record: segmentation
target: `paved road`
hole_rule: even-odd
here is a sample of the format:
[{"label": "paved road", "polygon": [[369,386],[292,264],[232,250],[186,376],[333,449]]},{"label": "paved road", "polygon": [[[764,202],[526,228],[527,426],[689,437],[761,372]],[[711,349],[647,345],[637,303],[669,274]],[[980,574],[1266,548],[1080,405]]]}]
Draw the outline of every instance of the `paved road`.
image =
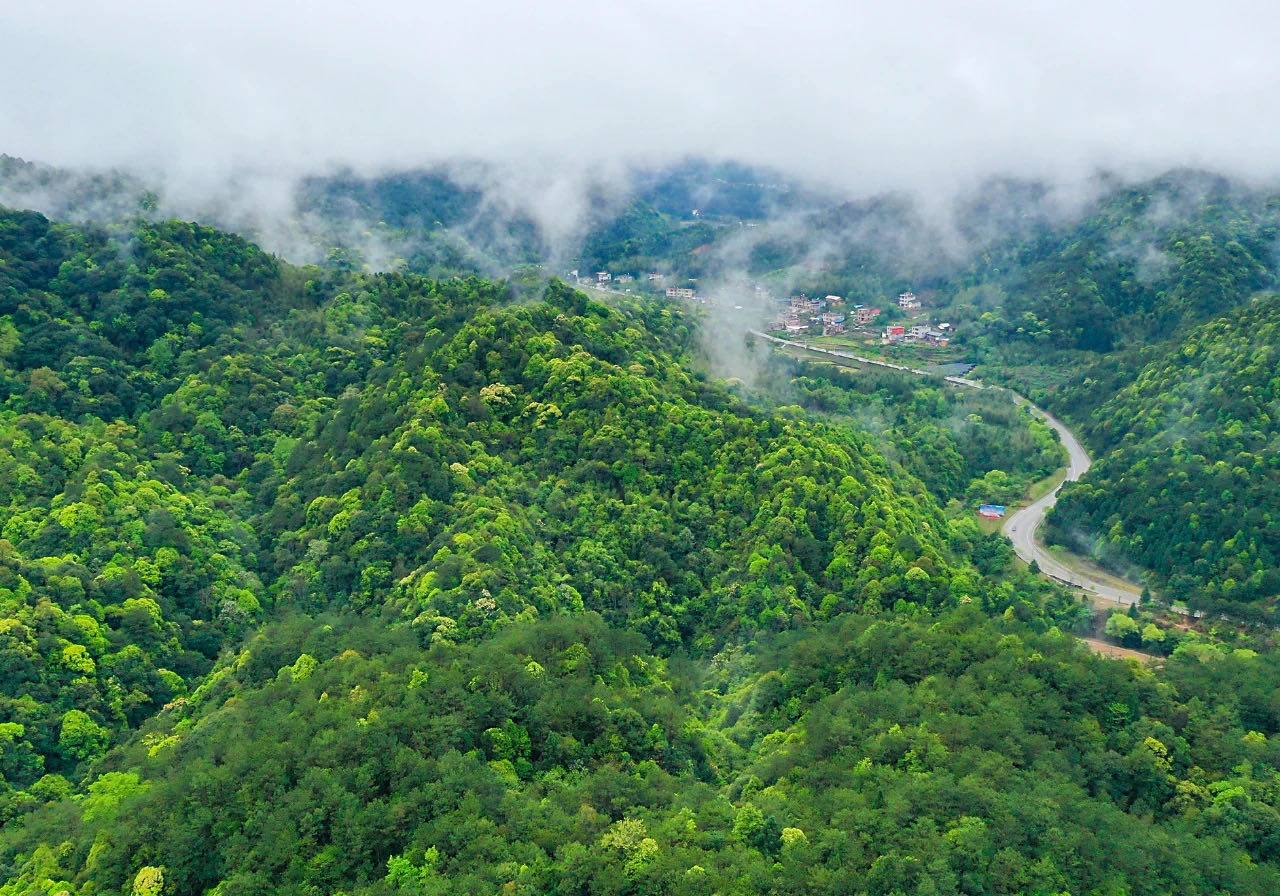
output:
[{"label": "paved road", "polygon": [[[1075,586],[1104,599],[1124,604],[1137,603],[1141,593],[1138,587],[1119,587],[1112,582],[1103,581],[1067,567],[1046,552],[1035,536],[1048,510],[1056,503],[1058,492],[1066,482],[1078,480],[1090,467],[1091,459],[1077,437],[1058,420],[1023,397],[1014,393],[1014,401],[1028,407],[1031,413],[1052,427],[1058,434],[1068,453],[1069,462],[1063,481],[1047,494],[1028,506],[1016,512],[1005,521],[1001,531],[1011,540],[1017,555],[1025,562],[1035,561],[1043,574],[1062,583]],[[920,375],[933,375],[927,371],[860,356],[851,353],[816,347],[775,337],[756,330],[751,330],[752,335],[779,344]],[[943,377],[948,383],[976,389],[985,388],[981,382],[960,377]]]},{"label": "paved road", "polygon": [[[821,353],[866,364],[888,368],[923,376],[936,376],[937,374],[924,370],[866,357],[847,352],[813,346],[806,343],[795,342],[769,335],[757,330],[752,329],[747,331],[752,335],[774,343],[813,352]],[[957,376],[944,376],[945,382],[976,389],[984,389],[983,383]]]},{"label": "paved road", "polygon": [[1140,596],[1140,589],[1133,587],[1126,588],[1098,580],[1063,565],[1045,551],[1035,535],[1047,512],[1056,502],[1059,490],[1067,482],[1078,480],[1090,467],[1091,461],[1085,449],[1071,431],[1051,415],[1019,396],[1014,400],[1028,406],[1031,413],[1056,430],[1068,452],[1069,461],[1064,480],[1046,495],[1010,516],[1003,525],[1002,531],[1011,541],[1017,555],[1025,562],[1035,561],[1042,573],[1061,582],[1079,587],[1099,597],[1125,604],[1135,604]]}]

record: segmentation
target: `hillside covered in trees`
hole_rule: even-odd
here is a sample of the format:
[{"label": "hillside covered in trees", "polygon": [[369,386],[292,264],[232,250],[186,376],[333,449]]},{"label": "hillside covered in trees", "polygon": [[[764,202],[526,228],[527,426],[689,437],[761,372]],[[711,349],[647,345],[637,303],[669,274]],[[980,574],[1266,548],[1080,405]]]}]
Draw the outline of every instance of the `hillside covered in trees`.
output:
[{"label": "hillside covered in trees", "polygon": [[1203,608],[1226,608],[1239,603],[1262,603],[1257,609],[1269,617],[1280,592],[1280,435],[1280,296],[1270,295],[1235,313],[1195,329],[1141,368],[1132,382],[1091,412],[1084,432],[1106,452],[1083,483],[1067,488],[1049,520],[1051,535],[1066,544],[1083,544],[1114,564],[1135,563],[1158,574],[1157,584],[1175,598]]},{"label": "hillside covered in trees", "polygon": [[[960,494],[977,475],[1003,409],[913,386],[886,434],[862,428],[894,403],[892,382],[851,383],[816,369],[789,372],[783,399],[744,398],[692,371],[695,319],[666,306],[606,307],[560,285],[294,268],[227,234],[185,223],[140,224],[113,232],[59,225],[29,212],[0,214],[0,462],[8,505],[0,546],[0,865],[2,894],[347,892],[687,893],[1248,893],[1280,888],[1278,661],[1188,637],[1159,672],[1092,657],[1068,633],[1082,615],[1068,596],[1012,567],[1002,541],[942,512],[936,497]],[[1054,449],[1030,429],[1006,462],[1033,477]],[[914,439],[947,462],[912,466]]]},{"label": "hillside covered in trees", "polygon": [[[1031,214],[1015,237],[993,244],[951,288],[951,311],[971,335],[966,339],[981,376],[1010,383],[1072,424],[1098,461],[1079,485],[1069,487],[1048,522],[1045,535],[1150,585],[1157,597],[1270,621],[1279,595],[1277,534],[1270,510],[1275,505],[1277,417],[1273,351],[1276,302],[1272,292],[1280,281],[1274,248],[1280,231],[1280,201],[1273,193],[1202,172],[1176,171],[1150,181],[1110,189],[1075,219],[1064,223]],[[1024,196],[1016,205],[1033,210]]]},{"label": "hillside covered in trees", "polygon": [[971,312],[986,349],[998,356],[1016,345],[1034,346],[1036,351],[1071,350],[1095,353],[1165,341],[1183,326],[1198,324],[1244,303],[1259,290],[1276,285],[1278,274],[1274,246],[1280,231],[1280,198],[1203,171],[1175,171],[1149,181],[1112,187],[1072,216],[1035,215],[1036,205],[1025,197],[1015,197],[1013,210],[1026,209],[1021,228],[1009,232],[993,221],[992,233],[1004,233],[976,256],[967,273],[956,279],[950,293]]},{"label": "hillside covered in trees", "polygon": [[[270,892],[281,884],[320,891],[715,892],[1106,892],[1253,892],[1273,886],[1275,850],[1273,661],[1186,643],[1157,677],[1090,659],[1055,628],[1078,624],[1078,607],[1012,570],[1006,547],[938,504],[1007,490],[1011,496],[1057,463],[1053,441],[998,398],[808,367],[772,370],[755,406],[688,371],[694,319],[671,308],[610,309],[562,287],[353,273],[340,256],[325,270],[291,268],[232,235],[165,221],[107,233],[12,211],[0,220],[0,456],[8,505],[1,543],[0,764],[7,892]],[[1035,279],[1077,255],[1106,300],[1118,339],[1086,347],[1056,324],[1002,331],[1010,358],[1021,344],[1097,354],[1085,378],[1046,395],[1089,420],[1083,434],[1105,453],[1086,482],[1065,493],[1051,531],[1061,540],[1104,531],[1101,556],[1154,569],[1171,594],[1205,606],[1274,595],[1275,545],[1265,492],[1274,476],[1274,299],[1194,331],[1166,353],[1158,335],[1240,302],[1269,275],[1247,259],[1266,227],[1211,189],[1202,192],[1205,261],[1156,265],[1098,247],[1144,228],[1158,201],[1135,192],[1093,236],[1021,249],[1019,295],[1043,295],[1058,314],[1080,303]],[[344,203],[386,211],[410,193],[436,190],[445,228],[481,219],[481,197],[429,180],[317,185],[315,213],[338,216]],[[600,255],[665,252],[640,231],[689,227],[636,204],[591,243]],[[1186,235],[1169,231],[1160,251],[1180,259]],[[1044,803],[1059,813],[1034,820],[1025,807]]]}]

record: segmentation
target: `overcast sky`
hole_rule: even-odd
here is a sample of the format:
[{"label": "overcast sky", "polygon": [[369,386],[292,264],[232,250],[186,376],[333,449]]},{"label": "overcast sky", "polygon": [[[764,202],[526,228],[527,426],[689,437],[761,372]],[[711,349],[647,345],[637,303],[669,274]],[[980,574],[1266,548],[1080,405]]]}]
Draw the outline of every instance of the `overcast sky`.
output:
[{"label": "overcast sky", "polygon": [[1271,179],[1280,169],[1280,4],[1242,0],[1147,2],[996,0],[985,2],[780,2],[668,0],[611,4],[581,0],[500,3],[489,0],[242,2],[6,0],[0,7],[0,152],[53,163],[161,165],[186,177],[248,163],[314,170],[336,162],[370,168],[419,164],[448,157],[563,159],[573,164],[705,154],[771,164],[857,189],[947,186],[990,172],[1077,174],[1096,165],[1132,171],[1195,163]]}]

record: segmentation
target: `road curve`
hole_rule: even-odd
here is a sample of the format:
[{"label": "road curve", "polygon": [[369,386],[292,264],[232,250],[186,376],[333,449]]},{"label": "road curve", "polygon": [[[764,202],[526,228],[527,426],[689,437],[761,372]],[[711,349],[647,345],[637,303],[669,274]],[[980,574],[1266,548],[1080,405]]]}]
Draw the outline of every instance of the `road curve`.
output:
[{"label": "road curve", "polygon": [[[1118,587],[1069,568],[1047,553],[1035,536],[1048,510],[1055,504],[1062,485],[1079,479],[1091,466],[1091,460],[1086,450],[1070,430],[1050,414],[1016,393],[1012,393],[1016,403],[1026,406],[1033,415],[1053,428],[1058,434],[1068,453],[1068,465],[1063,480],[1044,496],[1010,516],[1003,525],[1002,532],[1012,542],[1016,555],[1025,562],[1036,562],[1042,574],[1061,583],[1078,587],[1098,597],[1124,604],[1138,603],[1141,591],[1136,587]],[[778,338],[751,328],[750,334],[774,343],[924,376],[933,375],[926,371],[841,351],[816,347]],[[954,385],[978,389],[984,388],[983,383],[961,377],[950,376],[942,378]]]},{"label": "road curve", "polygon": [[1139,588],[1123,588],[1097,580],[1065,566],[1046,552],[1035,536],[1048,510],[1054,506],[1063,484],[1077,480],[1089,469],[1091,462],[1089,455],[1073,433],[1059,421],[1021,396],[1015,396],[1016,402],[1027,406],[1032,414],[1053,428],[1058,434],[1068,453],[1068,465],[1063,481],[1041,498],[1010,516],[1003,525],[1002,531],[1010,540],[1018,557],[1028,563],[1035,561],[1041,572],[1062,583],[1073,585],[1101,598],[1124,604],[1134,604],[1140,599]]}]

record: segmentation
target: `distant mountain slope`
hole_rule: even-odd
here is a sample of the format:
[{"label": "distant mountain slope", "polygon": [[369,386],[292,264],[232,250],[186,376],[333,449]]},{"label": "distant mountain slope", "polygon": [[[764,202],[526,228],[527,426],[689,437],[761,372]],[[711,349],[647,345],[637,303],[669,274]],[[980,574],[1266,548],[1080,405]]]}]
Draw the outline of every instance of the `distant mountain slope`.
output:
[{"label": "distant mountain slope", "polygon": [[1001,287],[1006,298],[975,321],[991,341],[1029,343],[1048,348],[1100,351],[1164,340],[1180,327],[1200,322],[1246,302],[1254,292],[1277,284],[1276,240],[1280,235],[1280,202],[1274,195],[1245,187],[1218,176],[1194,171],[1175,171],[1151,181],[1110,190],[1078,216],[1046,229],[1035,229],[1030,239],[998,242],[984,252],[965,279],[970,286]]},{"label": "distant mountain slope", "polygon": [[108,223],[154,212],[159,199],[155,186],[134,175],[116,170],[76,170],[35,163],[0,153],[0,206],[39,211],[59,221]]},{"label": "distant mountain slope", "polygon": [[633,169],[636,197],[662,213],[678,219],[690,220],[694,218],[760,221],[781,216],[790,211],[822,204],[831,199],[796,184],[782,172],[726,161],[715,162],[703,159],[690,158],[667,166]]}]

